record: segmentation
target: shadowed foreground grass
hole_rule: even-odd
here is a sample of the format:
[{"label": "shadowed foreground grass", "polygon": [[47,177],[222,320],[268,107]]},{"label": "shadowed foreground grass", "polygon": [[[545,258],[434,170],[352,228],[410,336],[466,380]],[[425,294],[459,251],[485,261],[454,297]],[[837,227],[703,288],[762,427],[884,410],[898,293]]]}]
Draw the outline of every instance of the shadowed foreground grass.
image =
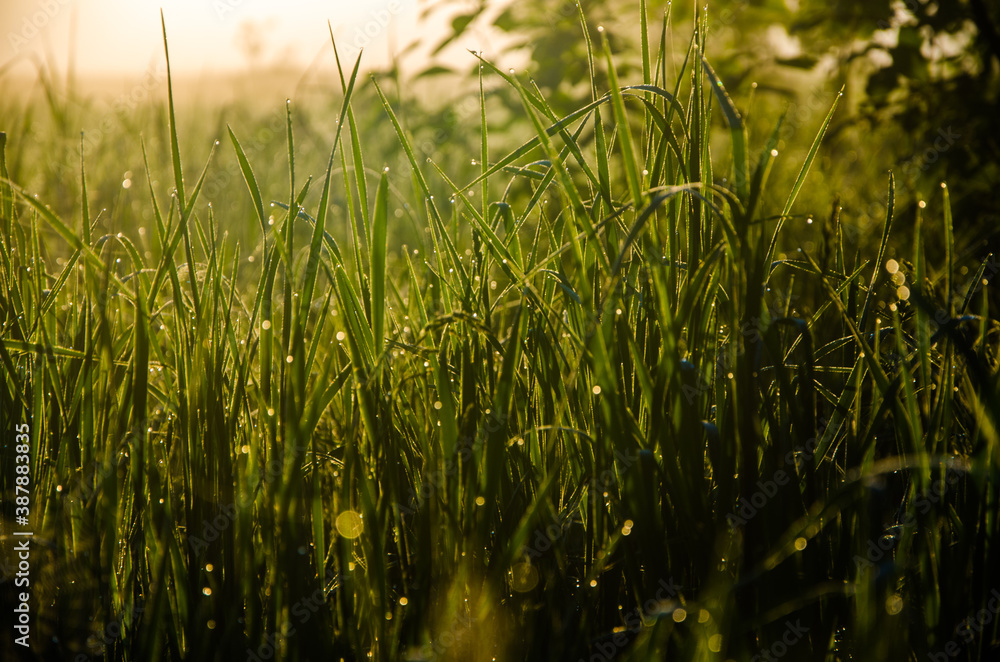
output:
[{"label": "shadowed foreground grass", "polygon": [[[700,21],[676,78],[668,78],[664,44],[642,49],[642,80],[619,81],[606,37],[581,19],[594,71],[604,71],[612,85],[575,113],[558,118],[529,81],[482,61],[480,89],[500,81],[524,103],[511,128],[524,146],[504,154],[490,147],[487,106],[461,130],[479,139],[480,152],[439,162],[423,156],[377,79],[362,82],[346,63],[339,80],[341,110],[327,168],[314,178],[298,169],[292,105],[287,106],[287,190],[272,203],[236,128],[215,148],[236,154],[250,218],[202,198],[213,168],[182,163],[171,88],[165,142],[144,158],[173,164],[167,181],[133,172],[150,226],[103,235],[89,202],[85,158],[75,175],[81,204],[68,216],[8,178],[7,154],[35,148],[8,134],[0,146],[0,300],[3,427],[4,559],[14,559],[15,425],[30,426],[31,651],[48,659],[389,660],[747,660],[985,659],[998,638],[997,325],[989,306],[996,261],[956,264],[951,217],[918,219],[911,253],[889,257],[894,179],[871,182],[889,190],[885,228],[861,250],[847,249],[837,208],[826,218],[795,207],[838,101],[836,97],[803,163],[784,163],[776,148],[781,119],[763,144],[749,143],[742,115],[698,47],[706,25]],[[382,131],[395,133],[405,167],[382,168],[386,157],[366,148],[351,97],[368,85],[382,102]],[[817,225],[816,251],[804,253],[788,241],[806,217]],[[768,189],[772,167],[799,172],[790,191]],[[5,613],[16,607],[11,560],[3,572]],[[709,136],[723,123],[729,139],[726,153],[709,152]],[[927,243],[946,247],[942,265],[924,260]],[[250,223],[250,239],[232,240],[226,231]]]}]

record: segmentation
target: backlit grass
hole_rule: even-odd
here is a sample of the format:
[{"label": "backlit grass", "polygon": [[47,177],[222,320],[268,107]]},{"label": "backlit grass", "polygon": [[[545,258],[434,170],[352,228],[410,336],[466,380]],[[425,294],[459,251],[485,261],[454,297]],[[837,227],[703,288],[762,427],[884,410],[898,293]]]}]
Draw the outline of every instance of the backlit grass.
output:
[{"label": "backlit grass", "polygon": [[[643,78],[620,80],[605,34],[580,15],[595,81],[592,102],[558,117],[528,78],[481,60],[479,107],[457,130],[474,151],[435,146],[436,160],[414,140],[393,81],[359,77],[357,62],[344,62],[330,92],[340,110],[332,142],[300,139],[294,99],[280,112],[286,164],[260,162],[253,128],[225,127],[201,164],[182,151],[172,85],[158,92],[168,103],[143,126],[145,170],[130,173],[130,204],[101,214],[88,201],[96,183],[76,150],[69,211],[52,191],[23,187],[6,165],[32,149],[10,128],[0,149],[0,300],[4,468],[12,465],[14,424],[31,424],[34,644],[37,655],[114,659],[745,660],[757,655],[820,660],[925,659],[953,642],[967,659],[979,659],[996,639],[996,623],[962,630],[1000,589],[997,505],[997,324],[988,303],[996,262],[959,264],[950,217],[904,219],[917,227],[912,251],[892,255],[894,178],[873,175],[871,184],[889,191],[882,231],[863,243],[845,241],[841,215],[798,205],[840,97],[835,97],[802,162],[787,163],[777,149],[781,117],[765,141],[749,140],[739,100],[730,98],[701,48],[702,16],[674,76],[664,38],[635,55]],[[497,149],[486,94],[498,84],[522,102],[498,140],[522,146]],[[376,103],[378,136],[352,102],[358,94]],[[788,191],[768,188],[774,168],[798,173]],[[801,251],[795,237],[814,224],[814,251]],[[927,243],[946,247],[942,264],[924,259]],[[5,504],[13,502],[13,472],[1,476]],[[4,549],[13,522],[4,505]],[[217,180],[222,155],[235,165]]]}]

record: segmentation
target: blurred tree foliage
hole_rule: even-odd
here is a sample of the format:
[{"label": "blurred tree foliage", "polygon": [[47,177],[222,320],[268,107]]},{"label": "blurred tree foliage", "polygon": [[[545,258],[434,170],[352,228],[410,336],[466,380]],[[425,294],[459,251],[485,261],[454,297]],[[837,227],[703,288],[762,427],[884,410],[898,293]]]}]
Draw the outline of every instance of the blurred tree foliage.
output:
[{"label": "blurred tree foliage", "polygon": [[[738,100],[755,95],[765,117],[792,105],[799,116],[788,118],[802,127],[812,124],[803,114],[825,113],[837,88],[847,85],[847,101],[828,140],[827,180],[835,186],[870,189],[892,167],[904,202],[899,211],[912,217],[913,207],[923,196],[934,204],[938,182],[948,181],[957,226],[981,237],[975,252],[982,253],[1000,225],[1000,5],[982,0],[842,0],[834,4],[819,0],[718,0],[708,4],[709,48],[711,59]],[[532,2],[494,2],[505,5],[492,24],[512,36],[530,54],[530,77],[561,112],[590,98],[586,44],[582,37],[578,4],[571,0]],[[638,48],[632,41],[640,5],[636,0],[584,1],[583,5],[592,39],[598,25],[605,25],[614,51]],[[682,57],[694,22],[695,3],[646,2],[651,43],[660,39],[664,16],[669,12],[674,51]],[[457,39],[483,14],[490,0],[439,0],[429,5],[433,11],[458,11],[444,45]],[[826,82],[824,102],[805,98]],[[621,65],[637,66],[637,57],[619,58]],[[621,71],[625,81],[639,77],[635,71]],[[855,204],[858,217],[866,215],[863,201]],[[764,126],[773,125],[774,117],[766,117]],[[795,144],[809,138],[796,136]]]},{"label": "blurred tree foliage", "polygon": [[832,5],[818,2],[801,2],[796,12],[789,10],[790,28],[811,55],[833,54],[835,67],[854,77],[860,93],[855,122],[877,141],[887,126],[907,138],[896,144],[894,170],[901,183],[914,192],[928,194],[939,182],[948,181],[957,225],[996,236],[1000,207],[1000,25],[1000,5],[979,0],[876,2],[853,0]]}]

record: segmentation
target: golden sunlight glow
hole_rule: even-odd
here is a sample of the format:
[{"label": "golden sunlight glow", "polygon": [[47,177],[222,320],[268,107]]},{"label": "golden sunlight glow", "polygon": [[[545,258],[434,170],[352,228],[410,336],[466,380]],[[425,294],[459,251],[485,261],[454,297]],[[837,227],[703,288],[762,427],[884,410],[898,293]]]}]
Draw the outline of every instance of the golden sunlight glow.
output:
[{"label": "golden sunlight glow", "polygon": [[[161,66],[163,54],[160,13],[163,8],[170,48],[171,64],[175,73],[202,75],[245,72],[274,67],[302,71],[309,67],[334,67],[334,57],[327,25],[329,20],[341,56],[351,62],[363,47],[365,67],[385,66],[414,42],[435,45],[446,35],[453,15],[450,6],[411,0],[376,0],[369,2],[338,0],[168,0],[5,0],[0,3],[0,73],[9,68],[31,74],[32,64],[46,61],[64,71],[71,57],[75,71],[81,75],[139,76],[152,67]],[[453,45],[455,51],[492,49],[490,29],[476,26]],[[406,63],[410,69],[427,64],[427,55],[409,54]]]}]

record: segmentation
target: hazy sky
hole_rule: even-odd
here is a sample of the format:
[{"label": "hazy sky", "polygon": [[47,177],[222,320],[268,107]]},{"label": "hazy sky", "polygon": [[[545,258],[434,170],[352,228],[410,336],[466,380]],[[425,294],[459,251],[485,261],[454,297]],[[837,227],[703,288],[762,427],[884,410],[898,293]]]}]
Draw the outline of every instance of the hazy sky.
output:
[{"label": "hazy sky", "polygon": [[[12,67],[29,71],[30,56],[51,52],[60,66],[65,68],[74,33],[77,73],[140,75],[153,62],[161,61],[163,53],[159,10],[164,7],[172,65],[178,73],[202,73],[245,70],[253,63],[269,64],[279,62],[298,67],[334,62],[326,21],[331,21],[339,48],[353,58],[359,46],[365,48],[364,64],[384,63],[391,48],[397,52],[416,38],[439,39],[454,12],[433,11],[429,21],[419,21],[417,16],[433,3],[426,0],[167,0],[0,0],[0,69]],[[476,29],[459,46],[463,48],[489,49],[489,36]],[[469,5],[453,1],[444,6],[458,10]]]}]

